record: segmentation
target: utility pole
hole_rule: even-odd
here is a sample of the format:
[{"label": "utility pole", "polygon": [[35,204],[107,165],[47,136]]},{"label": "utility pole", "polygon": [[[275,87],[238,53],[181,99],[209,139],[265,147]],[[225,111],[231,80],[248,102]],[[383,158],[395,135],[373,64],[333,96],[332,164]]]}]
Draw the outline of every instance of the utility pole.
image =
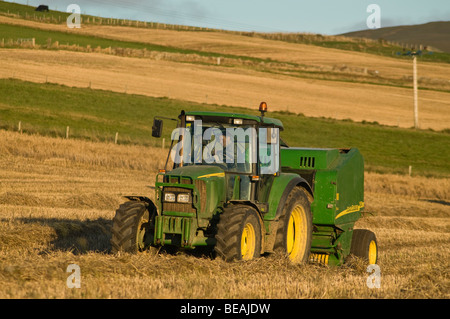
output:
[{"label": "utility pole", "polygon": [[415,129],[418,129],[419,127],[418,106],[418,95],[417,76],[417,54],[415,51],[413,54],[413,80],[414,100],[414,125]]}]

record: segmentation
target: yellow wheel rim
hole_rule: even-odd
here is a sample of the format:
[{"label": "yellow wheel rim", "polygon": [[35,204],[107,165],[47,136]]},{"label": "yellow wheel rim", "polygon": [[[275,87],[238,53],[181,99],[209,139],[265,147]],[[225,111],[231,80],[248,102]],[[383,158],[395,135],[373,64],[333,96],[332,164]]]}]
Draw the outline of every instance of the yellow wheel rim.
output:
[{"label": "yellow wheel rim", "polygon": [[244,228],[242,233],[241,242],[241,252],[242,260],[249,260],[253,258],[255,251],[256,240],[256,236],[254,228],[252,224],[248,223],[244,226]]},{"label": "yellow wheel rim", "polygon": [[304,255],[306,247],[306,236],[307,226],[306,221],[304,217],[305,215],[303,208],[300,206],[296,206],[291,213],[288,224],[286,245],[287,251],[289,258],[292,262],[296,262],[300,261]]},{"label": "yellow wheel rim", "polygon": [[145,236],[147,229],[145,225],[148,224],[148,220],[144,218],[139,222],[138,226],[137,237],[137,242],[138,250],[143,250],[145,247]]},{"label": "yellow wheel rim", "polygon": [[368,257],[369,259],[369,264],[375,264],[377,260],[377,245],[375,241],[373,240],[372,240],[369,245]]}]

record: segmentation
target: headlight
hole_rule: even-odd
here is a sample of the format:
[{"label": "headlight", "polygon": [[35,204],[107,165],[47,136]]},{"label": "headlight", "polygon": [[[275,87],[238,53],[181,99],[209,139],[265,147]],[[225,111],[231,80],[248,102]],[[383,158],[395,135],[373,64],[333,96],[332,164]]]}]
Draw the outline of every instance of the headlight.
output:
[{"label": "headlight", "polygon": [[175,198],[176,198],[174,193],[165,193],[164,196],[164,201],[167,202],[175,202]]},{"label": "headlight", "polygon": [[178,194],[177,198],[177,202],[184,203],[188,203],[190,200],[190,195],[187,193],[180,193],[182,194]]}]

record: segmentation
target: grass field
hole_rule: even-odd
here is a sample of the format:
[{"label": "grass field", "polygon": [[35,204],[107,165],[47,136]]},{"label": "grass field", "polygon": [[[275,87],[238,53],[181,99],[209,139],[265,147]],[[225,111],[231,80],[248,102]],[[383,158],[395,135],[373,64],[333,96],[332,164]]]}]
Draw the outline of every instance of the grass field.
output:
[{"label": "grass field", "polygon": [[[64,137],[66,133],[66,126],[70,127],[69,133],[72,138],[82,138],[97,141],[114,141],[115,133],[119,131],[119,142],[123,144],[160,145],[161,141],[151,137],[151,126],[155,115],[171,114],[174,118],[183,109],[187,111],[200,110],[230,111],[230,106],[201,104],[166,98],[156,98],[97,90],[73,88],[52,84],[39,84],[15,80],[1,79],[0,84],[0,127],[17,130],[19,120],[23,132]],[[448,164],[448,141],[450,137],[448,133],[390,127],[367,123],[367,124],[321,118],[310,118],[285,112],[269,112],[270,116],[281,119],[286,127],[281,136],[289,145],[312,147],[358,147],[365,157],[366,167],[369,171],[407,173],[410,164],[413,168],[414,175],[446,177],[450,176],[450,168]],[[256,109],[252,111],[246,108],[231,108],[234,112],[256,114]],[[164,137],[169,141],[172,128],[168,123]]]},{"label": "grass field", "polygon": [[[289,298],[449,298],[450,198],[448,179],[435,179],[366,173],[366,216],[357,223],[357,227],[370,229],[376,233],[380,248],[381,289],[369,289],[366,285],[368,274],[360,261],[354,260],[339,268],[320,266],[313,264],[294,266],[278,256],[265,257],[247,263],[228,263],[205,256],[188,254],[172,255],[164,252],[157,256],[146,254],[116,256],[110,253],[111,225],[115,210],[125,194],[146,194],[153,198],[153,192],[146,185],[153,185],[155,170],[164,159],[159,149],[141,146],[123,145],[27,135],[0,130],[0,286],[0,298]],[[70,289],[66,287],[67,265],[77,263],[81,271],[81,289]]]}]

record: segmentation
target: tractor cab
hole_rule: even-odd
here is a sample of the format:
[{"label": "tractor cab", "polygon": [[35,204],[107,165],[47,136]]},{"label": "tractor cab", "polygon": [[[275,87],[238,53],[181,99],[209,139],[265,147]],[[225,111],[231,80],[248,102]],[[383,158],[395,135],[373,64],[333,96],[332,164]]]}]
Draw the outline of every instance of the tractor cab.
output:
[{"label": "tractor cab", "polygon": [[[167,163],[173,163],[172,169],[169,173],[166,167],[163,171],[167,177],[182,172],[186,174],[191,170],[202,172],[201,178],[217,177],[224,176],[226,183],[223,201],[246,201],[257,202],[261,199],[264,185],[271,184],[267,182],[280,173],[279,159],[280,147],[280,141],[279,132],[284,129],[280,120],[264,117],[264,113],[267,109],[267,105],[263,102],[260,107],[261,116],[231,113],[205,112],[182,112],[179,117],[180,122],[177,128],[172,133],[171,140],[177,144],[172,144]],[[154,127],[161,123],[155,122]]]}]

